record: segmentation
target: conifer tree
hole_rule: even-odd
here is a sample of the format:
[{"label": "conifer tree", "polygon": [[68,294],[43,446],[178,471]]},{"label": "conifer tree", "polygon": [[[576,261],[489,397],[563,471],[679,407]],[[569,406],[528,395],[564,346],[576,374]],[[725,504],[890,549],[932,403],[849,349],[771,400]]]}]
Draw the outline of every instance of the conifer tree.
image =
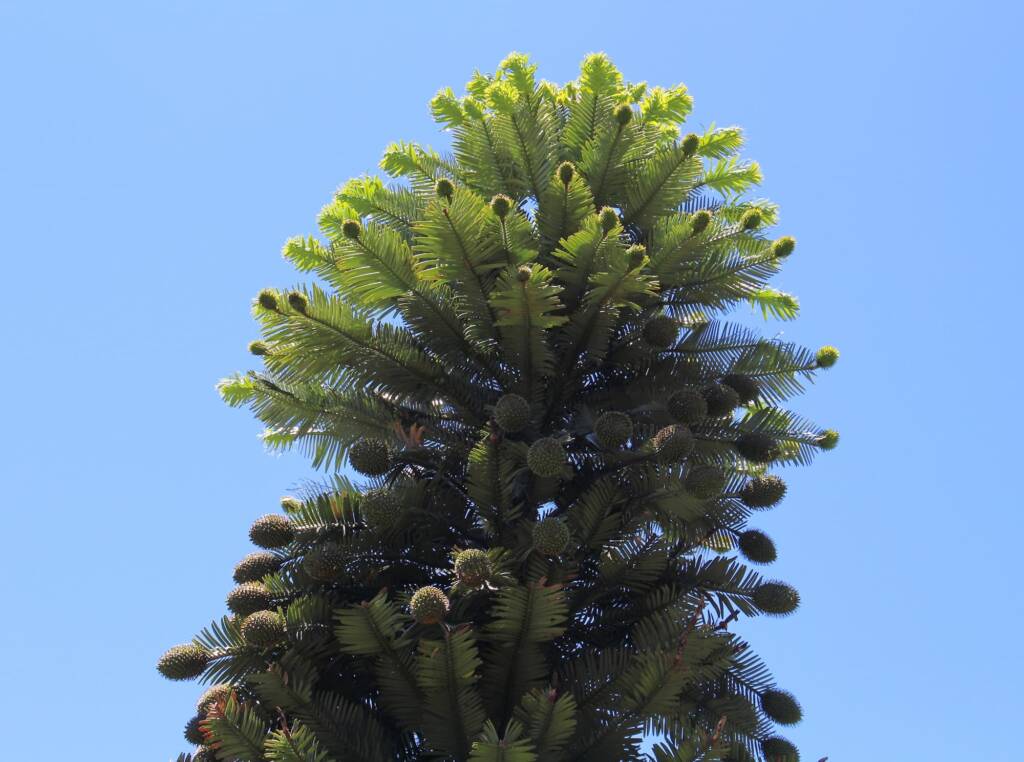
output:
[{"label": "conifer tree", "polygon": [[[301,448],[328,476],[253,523],[249,537],[260,549],[238,562],[225,616],[161,658],[157,668],[169,679],[201,678],[208,686],[184,732],[197,749],[178,760],[353,762],[426,759],[489,762],[638,760],[643,736],[658,736],[655,760],[796,760],[798,751],[775,728],[801,721],[801,708],[735,631],[746,617],[787,615],[800,604],[796,589],[759,571],[778,555],[774,542],[749,522],[786,495],[777,467],[806,463],[839,440],[783,407],[786,401],[839,356],[833,347],[810,351],[725,321],[731,309],[748,304],[779,320],[796,317],[797,300],[767,284],[794,250],[793,237],[771,237],[777,207],[748,197],[762,176],[756,163],[739,158],[743,137],[736,127],[681,134],[692,100],[686,88],[627,83],[604,54],[585,57],[578,80],[560,86],[538,79],[527,57],[513,53],[490,75],[476,73],[461,98],[446,88],[431,101],[433,115],[452,138],[450,156],[408,142],[388,146],[380,167],[393,181],[364,176],[345,183],[319,215],[320,235],[288,240],[283,255],[317,283],[260,292],[252,308],[263,334],[250,348],[265,367],[221,382],[224,400],[255,411],[271,449]],[[346,463],[360,476],[353,481],[340,473]]]}]

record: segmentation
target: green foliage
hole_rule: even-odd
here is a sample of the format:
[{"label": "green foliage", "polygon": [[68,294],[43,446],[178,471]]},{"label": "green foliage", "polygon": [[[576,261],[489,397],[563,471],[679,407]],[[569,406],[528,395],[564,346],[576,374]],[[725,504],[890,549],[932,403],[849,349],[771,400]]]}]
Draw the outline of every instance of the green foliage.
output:
[{"label": "green foliage", "polygon": [[[774,561],[776,546],[746,523],[752,511],[778,504],[787,486],[766,467],[806,463],[838,444],[838,433],[817,428],[783,406],[839,356],[832,346],[813,351],[729,322],[728,312],[749,305],[771,321],[797,318],[798,300],[770,284],[794,250],[795,239],[773,233],[779,211],[770,202],[747,197],[761,180],[760,167],[740,155],[744,137],[736,126],[683,134],[693,103],[687,88],[628,83],[603,53],[585,57],[578,79],[560,86],[541,80],[528,57],[513,53],[493,73],[475,72],[462,95],[444,88],[431,100],[431,112],[451,139],[451,155],[402,141],[387,146],[379,167],[388,178],[365,176],[345,182],[318,214],[319,234],[289,239],[283,256],[316,283],[260,291],[251,308],[263,334],[249,346],[263,369],[225,379],[218,387],[227,404],[251,408],[270,450],[298,449],[330,475],[282,502],[283,513],[256,518],[249,538],[262,549],[238,562],[225,616],[161,658],[159,670],[171,679],[201,678],[216,685],[203,695],[187,740],[205,744],[192,757],[277,762],[405,761],[610,762],[638,759],[644,734],[659,734],[656,761],[796,759],[796,751],[772,726],[800,720],[801,709],[736,633],[745,617],[789,614],[800,597],[787,583],[764,580],[746,564]],[[336,472],[347,464],[359,475],[353,482]]]}]

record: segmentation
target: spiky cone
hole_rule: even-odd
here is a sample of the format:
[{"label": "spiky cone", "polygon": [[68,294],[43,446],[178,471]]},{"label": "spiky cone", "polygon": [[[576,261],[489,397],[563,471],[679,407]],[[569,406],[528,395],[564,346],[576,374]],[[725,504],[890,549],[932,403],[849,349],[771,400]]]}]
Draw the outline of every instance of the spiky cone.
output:
[{"label": "spiky cone", "polygon": [[158,660],[157,669],[162,675],[171,680],[188,680],[199,676],[206,668],[209,662],[209,653],[202,647],[195,644],[182,644],[171,648]]},{"label": "spiky cone", "polygon": [[392,491],[386,490],[376,490],[364,494],[360,503],[360,509],[368,527],[373,531],[382,534],[390,532],[399,526],[404,516],[404,505]]},{"label": "spiky cone", "polygon": [[763,215],[760,209],[753,208],[745,211],[740,220],[740,227],[745,231],[750,231],[759,227],[763,221]]},{"label": "spiky cone", "polygon": [[279,308],[279,302],[277,293],[270,289],[265,289],[260,291],[257,297],[257,304],[263,309],[269,311],[277,311]]},{"label": "spiky cone", "polygon": [[708,227],[712,219],[712,215],[710,211],[706,210],[699,210],[691,217],[691,233],[696,236],[704,232]]},{"label": "spiky cone", "polygon": [[432,625],[440,623],[448,613],[450,606],[449,600],[442,590],[433,586],[426,586],[417,590],[410,599],[410,611],[417,622],[424,625]]},{"label": "spiky cone", "polygon": [[780,477],[773,475],[766,475],[753,478],[744,485],[739,494],[740,500],[749,508],[767,508],[778,504],[785,496],[787,487],[785,483]]},{"label": "spiky cone", "polygon": [[832,346],[823,346],[816,352],[816,363],[819,368],[831,368],[838,360],[840,355],[839,350]]},{"label": "spiky cone", "polygon": [[598,213],[599,224],[605,233],[609,233],[619,222],[619,218],[617,213],[612,207],[603,207]]},{"label": "spiky cone", "polygon": [[557,169],[557,175],[564,186],[569,186],[573,179],[575,172],[575,167],[571,162],[565,161],[560,164]]},{"label": "spiky cone", "polygon": [[254,552],[243,558],[235,567],[233,573],[233,578],[236,583],[252,582],[261,580],[262,578],[279,570],[283,562],[281,558],[269,552]]},{"label": "spiky cone", "polygon": [[694,438],[689,428],[681,424],[672,424],[661,429],[652,437],[651,444],[660,461],[668,463],[682,462],[694,448]]},{"label": "spiky cone", "polygon": [[485,551],[478,549],[467,549],[458,553],[454,562],[454,572],[458,581],[468,587],[478,587],[488,581],[493,571],[491,560]]},{"label": "spiky cone", "polygon": [[567,463],[565,450],[561,442],[554,438],[547,437],[539,439],[530,446],[527,453],[527,464],[531,472],[537,476],[547,478],[559,477],[563,472]]},{"label": "spiky cone", "polygon": [[356,240],[360,237],[362,230],[361,224],[358,220],[348,219],[343,222],[342,231],[344,237],[351,240]]},{"label": "spiky cone", "polygon": [[677,322],[670,317],[662,315],[652,318],[644,327],[642,333],[645,342],[653,348],[661,350],[671,347],[677,339],[679,330]]},{"label": "spiky cone", "polygon": [[783,616],[793,612],[799,606],[800,600],[799,593],[792,587],[784,583],[776,582],[763,582],[755,589],[752,599],[755,606],[767,615]]},{"label": "spiky cone", "polygon": [[708,416],[714,418],[720,418],[731,414],[740,403],[740,396],[733,388],[724,384],[714,383],[704,387],[701,391],[706,403]]},{"label": "spiky cone", "polygon": [[258,518],[252,525],[249,532],[250,540],[257,546],[270,549],[287,546],[294,539],[294,531],[290,522],[284,516],[269,514]]},{"label": "spiky cone", "polygon": [[565,522],[556,517],[544,517],[533,525],[532,533],[533,549],[542,556],[554,557],[563,553],[568,546],[571,536],[569,528]]},{"label": "spiky cone", "polygon": [[728,374],[721,379],[721,384],[735,390],[740,404],[748,404],[756,400],[761,394],[761,388],[759,383],[753,378],[747,375],[735,374]]},{"label": "spiky cone", "polygon": [[778,736],[765,739],[761,742],[762,751],[767,762],[799,762],[800,757],[797,748],[789,741]]},{"label": "spiky cone", "polygon": [[784,236],[773,242],[771,249],[772,255],[777,258],[783,258],[788,256],[795,250],[796,240],[790,236]]},{"label": "spiky cone", "polygon": [[836,430],[830,429],[825,431],[816,439],[816,445],[823,450],[832,450],[838,445],[840,437],[839,433]]},{"label": "spiky cone", "polygon": [[703,395],[693,389],[683,389],[675,392],[669,397],[666,403],[666,408],[669,414],[680,423],[691,425],[698,423],[708,416],[708,405]]},{"label": "spiky cone", "polygon": [[736,450],[746,459],[754,463],[771,463],[778,455],[778,443],[769,435],[759,432],[752,432],[741,435],[735,442]]},{"label": "spiky cone", "polygon": [[754,563],[767,564],[774,562],[777,557],[777,552],[773,541],[765,534],[757,530],[747,530],[739,534],[737,541],[738,547],[745,558]]},{"label": "spiky cone", "polygon": [[802,721],[802,708],[794,696],[790,692],[774,689],[769,689],[763,693],[761,697],[762,707],[766,715],[775,722],[782,725],[793,725]]},{"label": "spiky cone", "polygon": [[493,213],[500,219],[504,220],[507,216],[513,207],[513,201],[509,196],[502,194],[498,194],[493,196],[490,202],[490,207]]},{"label": "spiky cone", "polygon": [[348,558],[342,548],[335,543],[328,541],[317,546],[308,552],[303,560],[303,568],[313,579],[323,582],[331,581],[344,572]]},{"label": "spiky cone", "polygon": [[197,702],[196,708],[198,715],[205,718],[211,709],[222,702],[226,702],[232,691],[232,686],[228,684],[215,684],[202,693]]},{"label": "spiky cone", "polygon": [[348,455],[350,464],[359,473],[365,476],[379,476],[387,472],[391,464],[389,448],[383,440],[371,438],[367,438],[357,441],[350,449]]},{"label": "spiky cone", "polygon": [[278,612],[266,610],[252,613],[243,620],[241,627],[241,633],[247,644],[263,648],[274,646],[284,640],[286,631],[284,618]]},{"label": "spiky cone", "polygon": [[454,184],[447,178],[439,178],[435,184],[435,192],[438,197],[450,204],[454,191]]},{"label": "spiky cone", "polygon": [[509,393],[499,398],[494,409],[494,420],[502,430],[508,433],[516,433],[521,431],[529,425],[531,416],[531,410],[529,402],[519,394]]},{"label": "spiky cone", "polygon": [[619,449],[629,441],[633,434],[633,426],[631,418],[625,413],[618,411],[609,411],[600,415],[594,425],[594,433],[600,445],[605,448],[611,450]]},{"label": "spiky cone", "polygon": [[244,617],[254,612],[268,608],[271,604],[272,598],[269,588],[258,582],[246,582],[234,588],[227,596],[227,606],[235,614]]}]

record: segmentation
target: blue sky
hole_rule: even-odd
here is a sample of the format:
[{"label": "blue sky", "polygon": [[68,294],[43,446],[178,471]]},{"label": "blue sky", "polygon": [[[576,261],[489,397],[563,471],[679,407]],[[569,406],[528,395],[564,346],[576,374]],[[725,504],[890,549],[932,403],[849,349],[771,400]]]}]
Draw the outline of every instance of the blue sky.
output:
[{"label": "blue sky", "polygon": [[510,50],[530,52],[548,79],[569,80],[586,51],[605,50],[631,80],[688,84],[696,102],[692,124],[742,124],[767,178],[763,193],[782,205],[781,231],[800,242],[776,285],[801,297],[802,319],[764,328],[809,345],[836,344],[843,358],[796,406],[808,416],[843,433],[841,446],[809,469],[789,472],[790,497],[759,523],[780,546],[774,573],[800,588],[804,606],[790,619],[744,622],[740,629],[805,706],[805,722],[789,734],[809,759],[1012,760],[1021,756],[1011,729],[1019,721],[1022,622],[1017,541],[1023,536],[1016,442],[1020,282],[1021,74],[1020,6],[1006,2],[692,3],[517,2],[483,3],[54,2],[0,0],[0,261],[10,314],[0,325],[3,353],[0,393],[8,423],[2,453],[5,623],[0,632],[5,759],[167,760],[186,748],[180,734],[199,689],[162,681],[152,666],[165,647],[189,638],[222,610],[233,564],[248,551],[245,528],[312,472],[301,457],[266,455],[248,412],[227,409],[213,392],[216,379],[254,364],[244,347],[256,334],[247,306],[260,287],[296,282],[278,251],[287,236],[314,231],[316,212],[343,179],[374,169],[384,145],[399,138],[445,145],[428,116],[427,100],[442,85],[460,88],[474,68],[491,69]]}]

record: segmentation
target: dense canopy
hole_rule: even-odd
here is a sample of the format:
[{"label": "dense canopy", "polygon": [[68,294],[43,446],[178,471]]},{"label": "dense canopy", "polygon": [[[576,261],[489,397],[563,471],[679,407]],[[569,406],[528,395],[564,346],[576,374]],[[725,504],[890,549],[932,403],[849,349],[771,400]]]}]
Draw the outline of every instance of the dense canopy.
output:
[{"label": "dense canopy", "polygon": [[[776,467],[806,463],[839,440],[783,407],[818,370],[836,363],[835,349],[807,350],[724,320],[736,305],[752,305],[774,320],[796,317],[796,299],[767,285],[794,250],[794,238],[769,235],[778,218],[775,205],[748,196],[762,178],[757,164],[740,158],[742,132],[735,126],[682,134],[692,101],[686,88],[628,83],[604,55],[586,56],[578,79],[561,86],[539,80],[527,57],[513,53],[490,75],[475,73],[462,97],[442,89],[430,106],[451,139],[450,155],[405,142],[388,146],[380,166],[392,181],[363,176],[345,183],[319,215],[321,235],[289,240],[283,254],[314,283],[260,292],[253,306],[263,337],[250,346],[266,368],[225,380],[219,388],[229,404],[253,409],[272,449],[299,447],[329,476],[254,523],[249,536],[260,549],[237,564],[227,615],[160,660],[159,671],[173,680],[200,676],[210,684],[185,735],[200,748],[180,760],[474,760],[615,762],[639,758],[644,735],[657,735],[656,760],[791,760],[798,752],[775,729],[801,720],[801,708],[736,633],[744,617],[789,614],[800,604],[797,590],[750,567],[775,560],[776,544],[748,522],[786,495]],[[360,476],[354,482],[339,473],[346,462]]]}]

